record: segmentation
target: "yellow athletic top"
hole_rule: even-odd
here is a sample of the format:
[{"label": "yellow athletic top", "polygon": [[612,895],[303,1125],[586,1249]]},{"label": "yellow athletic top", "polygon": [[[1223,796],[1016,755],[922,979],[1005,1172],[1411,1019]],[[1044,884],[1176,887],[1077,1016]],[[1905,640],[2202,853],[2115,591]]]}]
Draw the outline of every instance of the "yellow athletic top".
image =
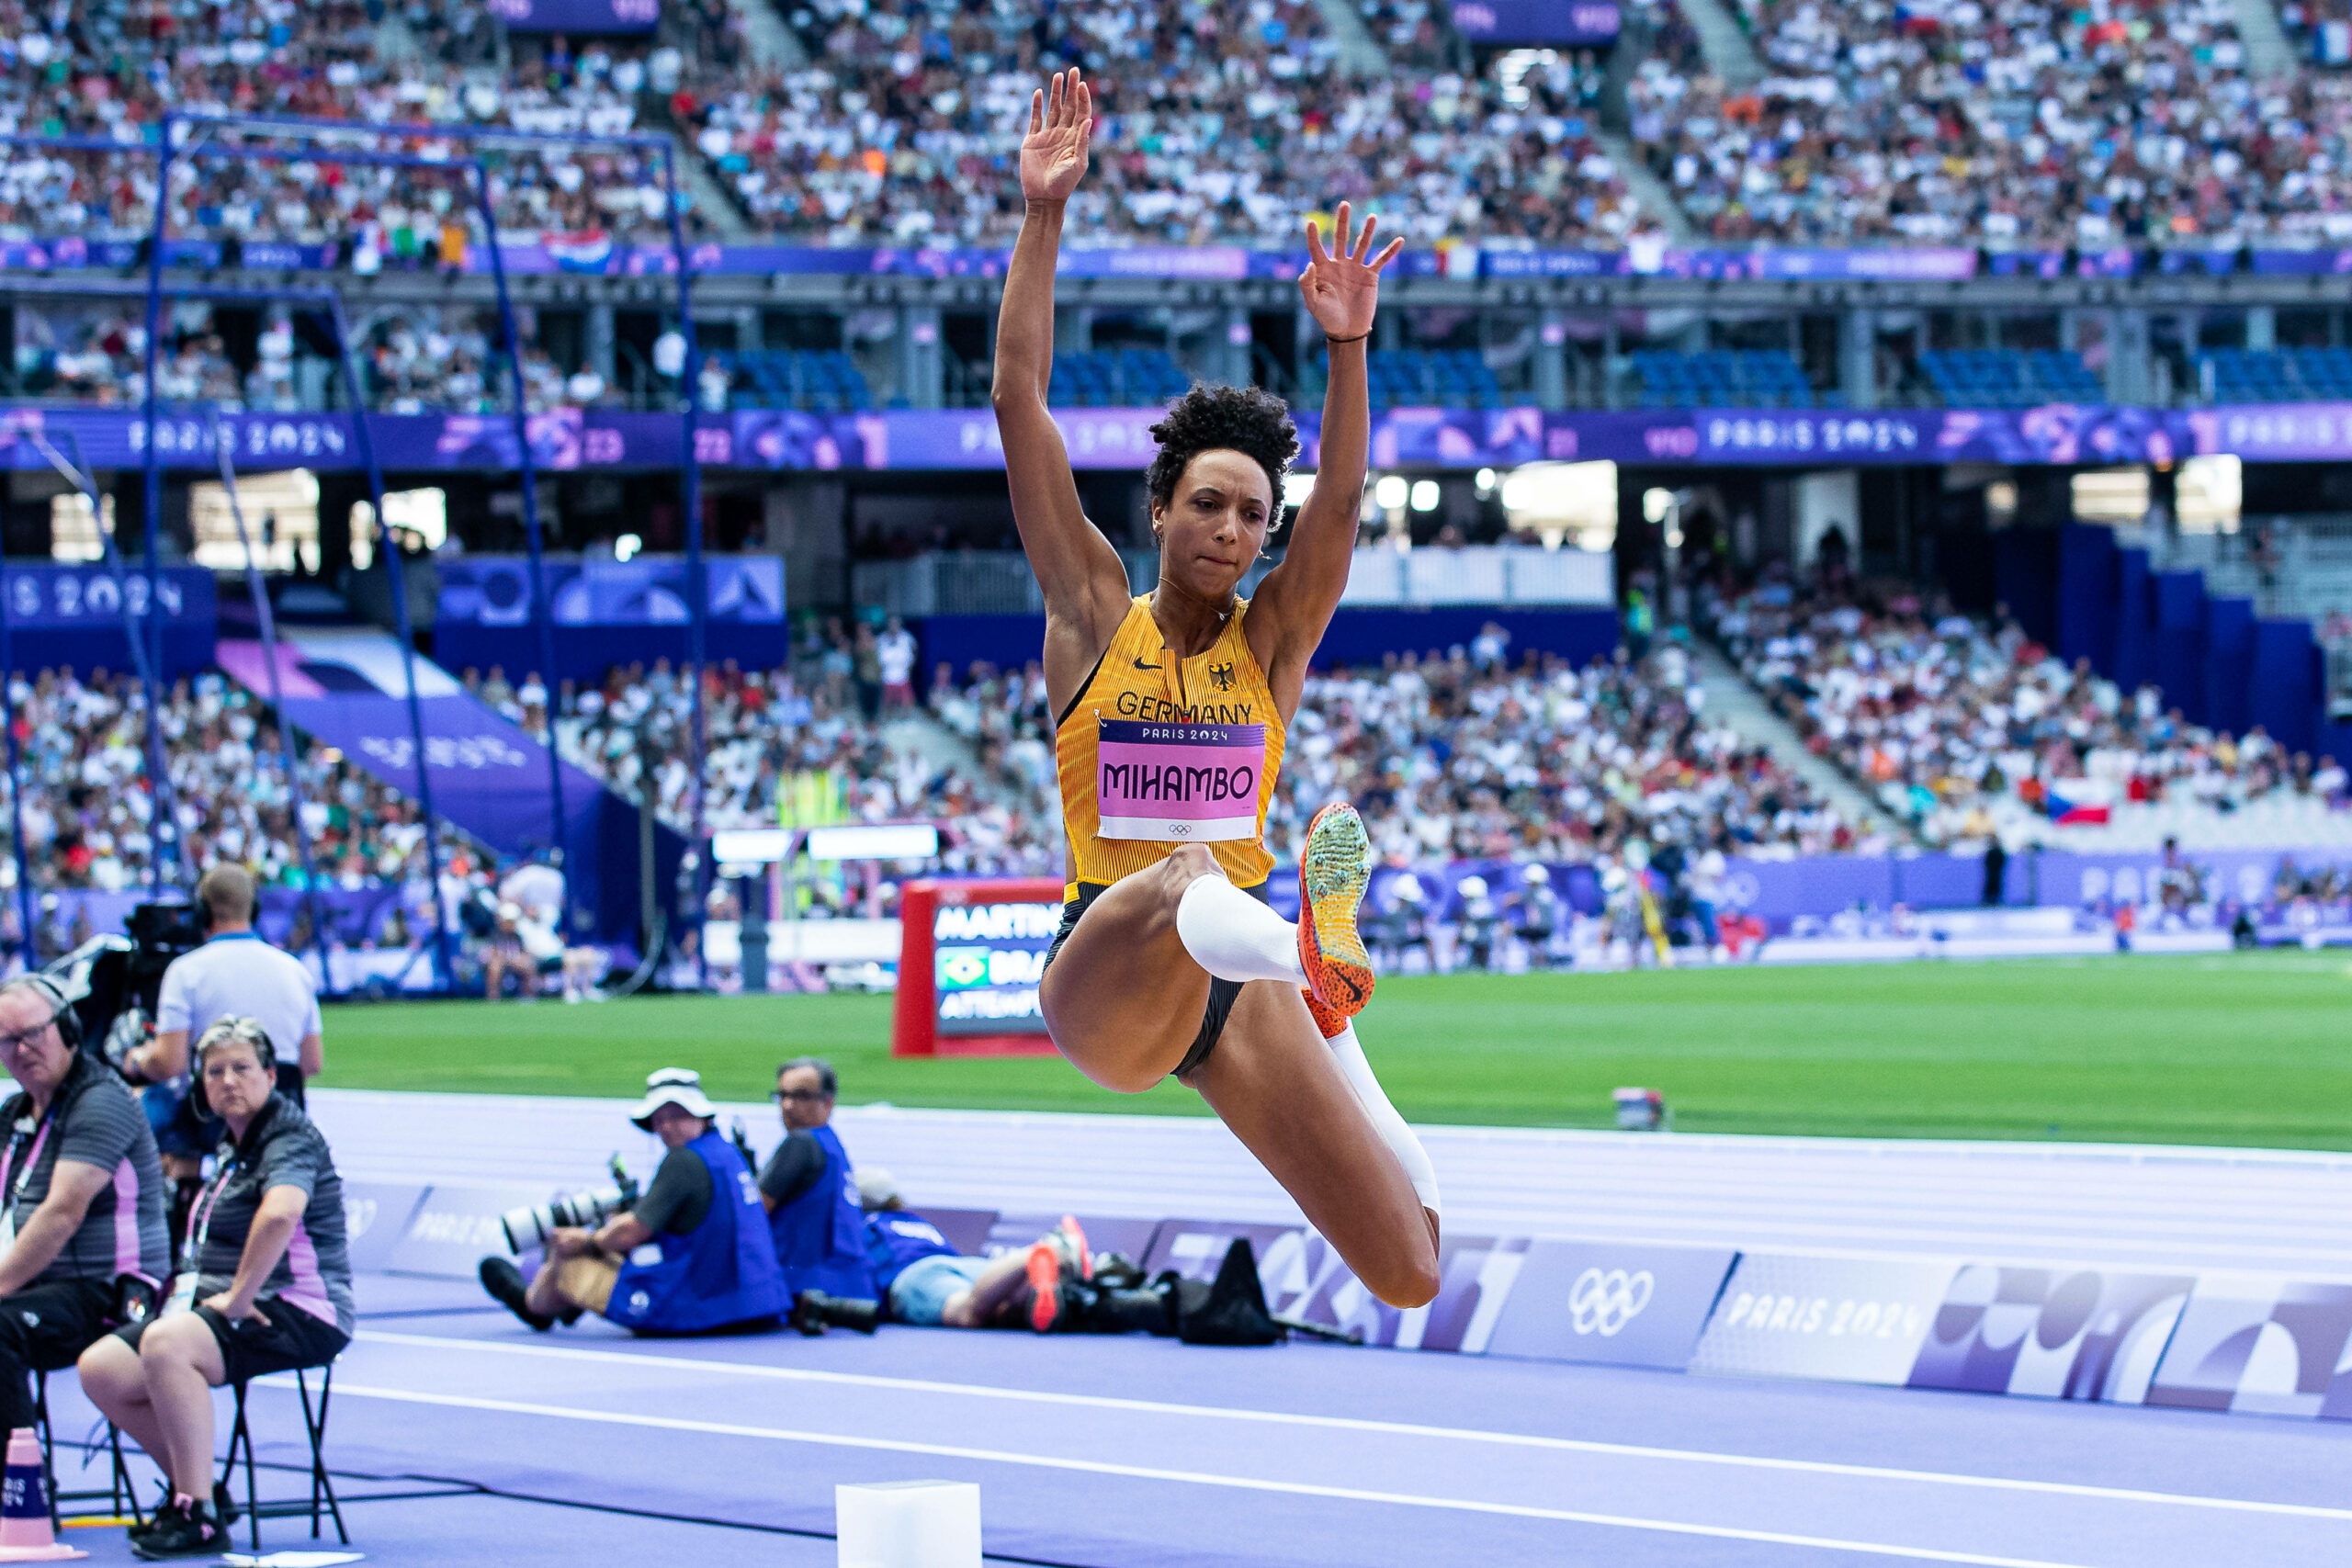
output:
[{"label": "yellow athletic top", "polygon": [[1226,874],[1239,887],[1266,881],[1274,863],[1262,843],[1264,816],[1274,787],[1285,742],[1285,726],[1243,630],[1250,602],[1240,599],[1214,645],[1203,654],[1179,660],[1166,649],[1146,596],[1136,596],[1104,655],[1057,727],[1057,757],[1069,860],[1070,897],[1080,883],[1105,886],[1155,864],[1185,842],[1208,842]]}]

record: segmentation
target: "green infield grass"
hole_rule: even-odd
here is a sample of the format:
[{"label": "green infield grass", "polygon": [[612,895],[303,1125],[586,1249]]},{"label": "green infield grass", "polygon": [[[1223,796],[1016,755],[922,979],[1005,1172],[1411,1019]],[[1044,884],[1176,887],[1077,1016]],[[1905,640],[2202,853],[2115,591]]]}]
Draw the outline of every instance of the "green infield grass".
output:
[{"label": "green infield grass", "polygon": [[[1415,1122],[1577,1127],[1611,1125],[1612,1089],[1631,1084],[1661,1089],[1681,1131],[1867,1136],[2099,1140],[2352,1149],[2352,964],[2341,956],[2298,953],[1590,975],[1398,976],[1385,978],[1359,1032],[1397,1107]],[[714,1096],[752,1100],[765,1094],[779,1058],[825,1055],[840,1068],[844,1102],[1020,1110],[1206,1113],[1195,1096],[1170,1082],[1139,1097],[1103,1092],[1058,1058],[896,1060],[889,1055],[890,998],[847,996],[625,998],[604,1004],[423,1002],[334,1007],[326,1017],[328,1087],[565,1095],[633,1096],[651,1067],[696,1066]]]}]

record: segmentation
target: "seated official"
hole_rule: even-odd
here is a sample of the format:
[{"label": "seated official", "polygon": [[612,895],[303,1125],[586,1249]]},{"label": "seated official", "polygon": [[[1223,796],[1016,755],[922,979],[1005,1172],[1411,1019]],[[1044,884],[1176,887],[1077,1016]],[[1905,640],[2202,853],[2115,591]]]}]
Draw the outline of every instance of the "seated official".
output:
[{"label": "seated official", "polygon": [[1041,1333],[1068,1325],[1064,1316],[1076,1307],[1063,1285],[1089,1272],[1085,1240],[1072,1218],[1027,1247],[1011,1249],[992,1258],[961,1256],[933,1224],[905,1210],[904,1201],[887,1172],[874,1171],[859,1182],[865,1215],[868,1257],[876,1290],[890,1320],[910,1325],[974,1328],[1026,1326]]},{"label": "seated official", "polygon": [[552,1230],[542,1266],[527,1286],[514,1263],[499,1258],[483,1258],[479,1270],[485,1290],[537,1332],[592,1312],[641,1335],[685,1335],[765,1325],[789,1310],[790,1299],[749,1165],[733,1145],[715,1129],[716,1113],[693,1070],[669,1068],[650,1075],[645,1099],[631,1120],[657,1135],[669,1151],[639,1200],[594,1232],[569,1227]]},{"label": "seated official", "polygon": [[829,1062],[807,1056],[785,1063],[779,1069],[774,1094],[787,1135],[760,1170],[759,1191],[789,1295],[811,1290],[844,1299],[878,1297],[866,1256],[866,1231],[852,1164],[829,1122],[836,1101],[837,1077]]},{"label": "seated official", "polygon": [[0,1109],[8,1144],[0,1166],[0,1430],[30,1427],[36,1423],[28,1374],[67,1367],[114,1325],[152,1309],[170,1266],[164,1185],[153,1132],[131,1092],[102,1061],[78,1049],[78,1021],[53,982],[35,975],[0,985],[0,1061],[18,1087]]},{"label": "seated official", "polygon": [[356,1322],[343,1192],[326,1140],[303,1111],[276,1089],[276,1056],[266,1031],[253,1018],[231,1018],[208,1028],[196,1044],[197,1092],[228,1130],[214,1171],[192,1208],[171,1296],[156,1317],[127,1325],[90,1346],[78,1361],[83,1388],[93,1403],[165,1471],[172,1495],[143,1530],[132,1530],[132,1551],[142,1559],[220,1555],[228,1544],[226,1526],[213,1507],[214,1411],[209,1390],[273,1373],[327,1365],[348,1345]]}]

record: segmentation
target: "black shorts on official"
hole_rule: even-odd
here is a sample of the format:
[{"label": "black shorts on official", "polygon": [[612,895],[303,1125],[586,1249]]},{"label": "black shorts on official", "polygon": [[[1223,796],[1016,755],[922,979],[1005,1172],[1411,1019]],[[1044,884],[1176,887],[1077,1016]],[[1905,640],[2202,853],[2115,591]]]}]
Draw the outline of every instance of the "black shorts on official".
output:
[{"label": "black shorts on official", "polygon": [[[279,1299],[266,1298],[256,1303],[268,1321],[267,1325],[252,1317],[233,1324],[213,1308],[200,1304],[192,1309],[210,1330],[222,1354],[226,1383],[232,1384],[277,1372],[324,1366],[335,1359],[351,1339],[335,1325]],[[115,1335],[136,1351],[143,1332],[160,1318],[118,1329]]]},{"label": "black shorts on official", "polygon": [[[1212,976],[1202,1023],[1196,1038],[1171,1075],[1184,1079],[1206,1061],[1216,1046],[1237,998],[1247,982],[1234,981]],[[1045,966],[1049,968],[1086,910],[1107,887],[1103,885],[1080,883],[1075,896],[1065,902],[1063,919],[1046,954]],[[1263,903],[1271,903],[1267,884],[1263,883],[1241,890]]]}]

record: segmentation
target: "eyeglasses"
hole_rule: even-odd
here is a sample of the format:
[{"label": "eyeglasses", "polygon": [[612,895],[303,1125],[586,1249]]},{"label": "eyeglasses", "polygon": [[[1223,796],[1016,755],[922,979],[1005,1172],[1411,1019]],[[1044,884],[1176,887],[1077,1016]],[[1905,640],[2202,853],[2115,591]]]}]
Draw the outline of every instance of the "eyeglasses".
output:
[{"label": "eyeglasses", "polygon": [[769,1098],[773,1102],[779,1103],[807,1101],[811,1102],[822,1100],[828,1097],[821,1089],[805,1089],[773,1090]]},{"label": "eyeglasses", "polygon": [[65,1010],[62,1007],[38,1024],[26,1030],[0,1036],[0,1055],[12,1055],[35,1045],[62,1015]]}]

